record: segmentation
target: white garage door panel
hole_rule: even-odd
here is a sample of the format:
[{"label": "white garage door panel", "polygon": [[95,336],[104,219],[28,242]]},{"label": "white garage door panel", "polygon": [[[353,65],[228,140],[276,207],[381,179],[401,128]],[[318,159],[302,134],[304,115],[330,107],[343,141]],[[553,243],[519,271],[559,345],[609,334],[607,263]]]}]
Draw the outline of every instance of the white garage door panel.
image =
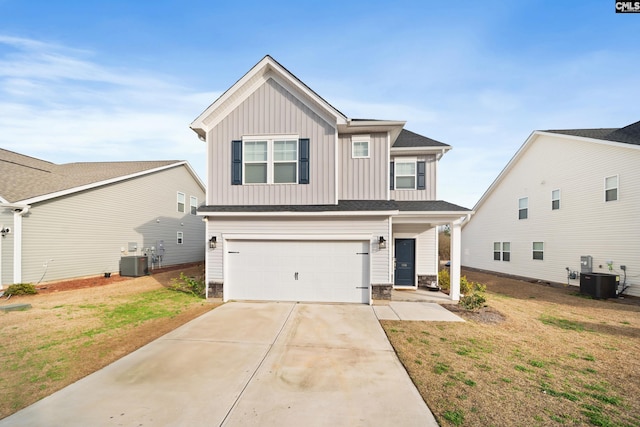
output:
[{"label": "white garage door panel", "polygon": [[227,271],[225,275],[225,299],[336,302],[369,303],[369,242],[351,241],[275,241],[231,240],[226,242]]}]

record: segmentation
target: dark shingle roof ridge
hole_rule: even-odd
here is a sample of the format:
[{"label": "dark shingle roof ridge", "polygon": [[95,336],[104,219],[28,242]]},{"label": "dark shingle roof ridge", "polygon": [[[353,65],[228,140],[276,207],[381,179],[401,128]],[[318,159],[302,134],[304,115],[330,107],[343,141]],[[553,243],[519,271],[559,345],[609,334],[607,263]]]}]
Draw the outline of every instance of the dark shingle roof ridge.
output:
[{"label": "dark shingle roof ridge", "polygon": [[620,128],[596,128],[574,129],[566,129],[544,130],[543,132],[562,134],[589,138],[615,142],[621,142],[636,145],[640,145],[640,121],[639,121]]}]

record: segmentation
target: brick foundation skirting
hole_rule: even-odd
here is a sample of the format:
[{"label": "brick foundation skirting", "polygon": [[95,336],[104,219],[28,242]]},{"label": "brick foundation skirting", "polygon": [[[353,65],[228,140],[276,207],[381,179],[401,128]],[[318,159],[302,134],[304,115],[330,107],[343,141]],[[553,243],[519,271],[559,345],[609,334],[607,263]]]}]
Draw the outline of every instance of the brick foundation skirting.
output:
[{"label": "brick foundation skirting", "polygon": [[208,295],[209,298],[223,298],[223,283],[219,282],[209,282],[208,287],[209,290]]},{"label": "brick foundation skirting", "polygon": [[438,285],[438,276],[436,275],[418,275],[418,289],[422,288],[423,289],[431,287],[432,288],[436,288]]},{"label": "brick foundation skirting", "polygon": [[372,300],[391,300],[391,294],[393,286],[392,284],[372,284]]}]

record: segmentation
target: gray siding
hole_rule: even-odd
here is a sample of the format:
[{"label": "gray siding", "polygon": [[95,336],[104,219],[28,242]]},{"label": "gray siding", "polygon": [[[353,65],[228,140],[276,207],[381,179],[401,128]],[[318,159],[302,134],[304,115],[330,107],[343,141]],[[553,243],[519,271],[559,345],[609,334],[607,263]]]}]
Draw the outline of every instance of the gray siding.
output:
[{"label": "gray siding", "polygon": [[[209,149],[208,160],[207,204],[214,205],[325,204],[336,204],[335,185],[335,127],[326,122],[285,89],[273,80],[269,79],[208,133]],[[301,138],[310,138],[310,184],[297,184],[231,185],[231,140],[241,140],[244,135],[266,135],[268,134],[296,134]]]},{"label": "gray siding", "polygon": [[[157,240],[164,240],[166,250],[163,265],[170,265],[204,260],[204,224],[201,217],[189,214],[189,196],[196,196],[200,205],[204,199],[204,193],[185,167],[180,166],[152,174],[35,204],[23,219],[23,282],[49,281],[66,278],[95,275],[119,271],[119,261],[122,255],[133,255],[127,253],[128,242],[137,242],[139,249],[154,246]],[[177,191],[186,193],[186,213],[177,212]],[[184,245],[175,243],[178,230],[184,232]]]},{"label": "gray siding", "polygon": [[[628,294],[640,296],[640,224],[638,220],[640,209],[640,150],[634,147],[621,147],[546,135],[540,135],[533,141],[503,179],[487,197],[462,232],[463,265],[504,273],[567,284],[567,267],[580,272],[580,255],[592,255],[594,272],[608,273],[607,261],[614,261],[614,272],[624,278],[619,265],[627,265],[627,280],[633,285]],[[619,175],[619,200],[604,202],[604,179],[613,175]],[[493,242],[511,242],[510,262],[493,260]],[[518,198],[528,197],[528,219],[518,220]],[[544,242],[544,260],[532,260],[532,242]],[[560,190],[560,210],[551,210],[551,194],[556,189]],[[579,280],[569,280],[572,285],[579,285]]]},{"label": "gray siding", "polygon": [[437,183],[436,179],[437,173],[437,161],[435,155],[420,155],[418,156],[396,156],[391,158],[391,161],[394,161],[396,157],[400,158],[405,157],[415,157],[419,161],[426,161],[426,167],[425,176],[426,180],[426,190],[391,190],[390,195],[391,200],[405,201],[410,200],[436,200],[436,191]]},{"label": "gray siding", "polygon": [[14,236],[13,232],[14,228],[13,221],[13,210],[0,208],[0,228],[10,228],[11,232],[4,237],[0,237],[0,286],[5,287],[13,283],[13,248]]},{"label": "gray siding", "polygon": [[[334,234],[371,234],[371,283],[389,283],[389,249],[379,250],[377,240],[379,236],[384,236],[387,241],[389,240],[389,217],[360,217],[338,218],[265,218],[227,219],[209,217],[207,236],[216,235],[218,242],[222,242],[224,233],[288,234],[317,234],[321,235]],[[207,277],[209,281],[223,281],[223,262],[224,244],[218,244],[217,249],[207,250]]]},{"label": "gray siding", "polygon": [[389,168],[388,159],[389,159],[387,133],[370,134],[369,158],[352,158],[352,150],[351,135],[340,135],[339,140],[339,199],[344,200],[387,200]]}]

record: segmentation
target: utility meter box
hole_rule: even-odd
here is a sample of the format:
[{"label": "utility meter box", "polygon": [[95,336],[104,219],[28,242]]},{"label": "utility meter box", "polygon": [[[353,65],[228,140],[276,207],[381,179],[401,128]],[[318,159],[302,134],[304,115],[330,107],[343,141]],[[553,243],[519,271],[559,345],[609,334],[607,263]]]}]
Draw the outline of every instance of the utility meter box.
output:
[{"label": "utility meter box", "polygon": [[580,262],[581,268],[581,273],[592,273],[593,269],[592,264],[592,256],[581,256]]}]

